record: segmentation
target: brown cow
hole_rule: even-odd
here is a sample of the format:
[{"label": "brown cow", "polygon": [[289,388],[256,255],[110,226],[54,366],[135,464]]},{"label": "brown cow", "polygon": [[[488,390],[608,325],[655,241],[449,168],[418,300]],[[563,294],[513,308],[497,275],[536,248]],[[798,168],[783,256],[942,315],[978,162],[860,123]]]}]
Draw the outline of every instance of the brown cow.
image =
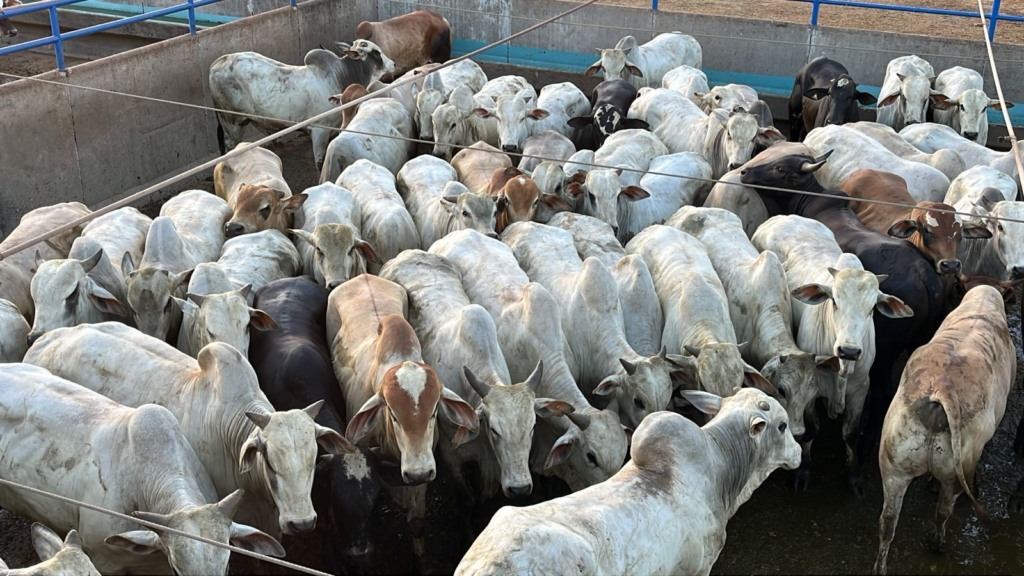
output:
[{"label": "brown cow", "polygon": [[880,521],[880,544],[874,572],[885,573],[888,553],[894,534],[905,492],[914,478],[929,473],[942,484],[936,516],[935,543],[940,548],[945,544],[945,528],[959,493],[966,492],[979,516],[985,514],[972,492],[975,470],[985,445],[993,435],[1003,416],[1009,391],[1016,373],[1016,349],[1008,328],[1003,299],[998,290],[987,285],[970,289],[959,307],[946,318],[931,341],[915,350],[906,365],[896,394],[885,417],[879,455],[879,462],[884,492],[884,503]]},{"label": "brown cow", "polygon": [[[358,83],[354,83],[347,86],[343,92],[339,95],[330,96],[329,101],[337,105],[345,105],[370,93],[364,85]],[[342,119],[340,125],[341,129],[345,129],[352,121],[359,109],[359,104],[342,110]]]},{"label": "brown cow", "polygon": [[[216,194],[227,202],[232,211],[232,216],[225,225],[225,234],[228,238],[273,228],[283,232],[292,226],[292,213],[302,205],[306,198],[305,194],[293,195],[284,178],[282,160],[273,152],[263,147],[255,147],[242,153],[222,160],[214,167],[214,184]],[[241,142],[234,149],[249,146],[248,142]]]},{"label": "brown cow", "polygon": [[494,198],[497,205],[496,224],[495,231],[500,234],[506,227],[515,222],[536,221],[547,222],[556,212],[572,210],[570,205],[563,199],[555,195],[542,193],[532,178],[514,167],[496,168],[492,174],[488,192]]},{"label": "brown cow", "polygon": [[[953,214],[954,208],[948,204],[926,201],[916,202],[908,190],[906,182],[900,175],[889,172],[864,168],[856,171],[840,184],[839,188],[852,197],[849,206],[866,227],[877,232],[908,240],[934,265],[938,274],[958,274],[962,266],[957,255],[961,238],[990,238],[992,233],[984,226],[972,224],[962,226]],[[857,199],[884,201],[891,204],[857,201]]]},{"label": "brown cow", "polygon": [[[455,168],[458,180],[464,184],[470,192],[488,194],[492,187],[492,180],[495,176],[496,171],[512,167],[512,162],[506,154],[495,147],[483,141],[478,141],[470,146],[461,150],[452,157],[451,165]],[[504,185],[504,181],[494,181],[493,185],[499,188]]]},{"label": "brown cow", "polygon": [[388,82],[417,67],[431,62],[442,63],[450,59],[452,43],[450,24],[441,14],[427,10],[419,10],[378,22],[363,21],[356,27],[355,38],[370,40],[379,46],[381,51],[395,62],[394,74],[382,76],[382,81]]}]

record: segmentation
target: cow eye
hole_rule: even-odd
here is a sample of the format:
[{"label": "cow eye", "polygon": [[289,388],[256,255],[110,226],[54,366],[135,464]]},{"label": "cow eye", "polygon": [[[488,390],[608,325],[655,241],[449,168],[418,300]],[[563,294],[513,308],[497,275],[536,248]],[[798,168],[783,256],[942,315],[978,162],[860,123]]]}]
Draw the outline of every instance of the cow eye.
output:
[{"label": "cow eye", "polygon": [[1000,224],[997,224],[997,229],[999,232],[1003,232],[1003,226],[1000,222]]},{"label": "cow eye", "polygon": [[450,127],[451,130],[455,130],[456,128],[456,124],[454,123],[452,123]]},{"label": "cow eye", "polygon": [[325,253],[324,252],[321,248],[317,247],[315,250],[316,255],[321,258],[325,257]]},{"label": "cow eye", "polygon": [[495,428],[491,427],[490,426],[489,430],[492,436],[496,439],[500,439],[501,435]]},{"label": "cow eye", "polygon": [[787,397],[787,393],[784,387],[777,387],[777,389],[778,393],[781,398],[785,398]]},{"label": "cow eye", "polygon": [[269,206],[263,208],[259,211],[259,215],[266,221],[269,217],[271,210]]},{"label": "cow eye", "polygon": [[782,166],[777,166],[775,169],[776,171],[781,173],[782,171],[783,173],[784,169]]},{"label": "cow eye", "polygon": [[169,298],[168,299],[165,305],[165,310],[171,310],[174,303],[173,299]]},{"label": "cow eye", "polygon": [[715,98],[716,101],[721,101],[721,97],[720,95],[716,95]]},{"label": "cow eye", "polygon": [[779,431],[783,433],[786,431],[787,427],[787,423],[785,422],[781,422],[778,427]]},{"label": "cow eye", "polygon": [[635,407],[640,410],[644,410],[646,406],[644,402],[641,398],[637,397],[634,397],[633,402]]},{"label": "cow eye", "polygon": [[79,293],[79,286],[76,286],[72,292],[68,295],[66,299],[69,302],[71,302],[76,301]]},{"label": "cow eye", "polygon": [[462,216],[465,218],[469,218],[470,216],[470,214],[467,209],[466,211],[465,208],[462,212]]},{"label": "cow eye", "polygon": [[596,457],[596,455],[592,452],[587,452],[586,456],[589,464],[593,467],[598,467],[598,463]]}]

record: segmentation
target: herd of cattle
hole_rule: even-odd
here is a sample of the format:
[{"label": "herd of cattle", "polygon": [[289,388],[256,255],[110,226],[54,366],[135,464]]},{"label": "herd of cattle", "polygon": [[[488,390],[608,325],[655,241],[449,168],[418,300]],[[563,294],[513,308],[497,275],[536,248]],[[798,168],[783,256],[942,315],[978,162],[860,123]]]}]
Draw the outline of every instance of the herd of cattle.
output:
[{"label": "herd of cattle", "polygon": [[[586,71],[605,76],[589,97],[569,81],[536,89],[520,76],[489,78],[469,59],[436,70],[450,56],[451,32],[444,17],[423,10],[380,23],[362,23],[353,43],[309,51],[302,66],[285,65],[254,53],[227,54],[212,63],[209,80],[228,156],[214,169],[215,194],[192,189],[167,200],[154,220],[129,207],[109,212],[0,263],[0,478],[135,516],[149,527],[2,485],[0,506],[31,519],[44,574],[226,573],[229,552],[160,529],[174,529],[272,556],[282,556],[281,535],[303,535],[326,521],[339,570],[366,570],[374,547],[369,528],[381,488],[406,510],[414,555],[423,562],[427,486],[438,476],[435,453],[457,483],[460,514],[497,497],[521,504],[539,476],[563,480],[573,493],[527,507],[503,507],[465,553],[458,574],[707,574],[724,546],[726,522],[775,468],[792,469],[798,487],[807,487],[820,406],[841,421],[849,488],[862,492],[861,463],[878,457],[885,492],[876,572],[882,573],[909,480],[929,472],[942,484],[935,536],[940,544],[956,498],[972,494],[975,467],[1003,414],[1017,364],[1004,307],[1024,273],[1024,210],[1013,157],[986,149],[985,97],[978,72],[958,67],[937,74],[918,56],[895,58],[886,71],[876,122],[858,122],[858,106],[875,103],[838,62],[818,57],[798,72],[790,105],[791,143],[773,125],[769,108],[746,85],[708,87],[696,39],[679,33],[662,33],[645,45],[627,36]],[[380,88],[386,74],[396,87],[335,117],[349,132],[321,123],[309,130],[322,183],[293,194],[274,152],[242,143],[246,123],[268,131],[325,112]],[[29,211],[0,246],[5,249],[91,213],[80,203],[61,203]],[[416,138],[435,141],[433,154],[414,156]]]}]

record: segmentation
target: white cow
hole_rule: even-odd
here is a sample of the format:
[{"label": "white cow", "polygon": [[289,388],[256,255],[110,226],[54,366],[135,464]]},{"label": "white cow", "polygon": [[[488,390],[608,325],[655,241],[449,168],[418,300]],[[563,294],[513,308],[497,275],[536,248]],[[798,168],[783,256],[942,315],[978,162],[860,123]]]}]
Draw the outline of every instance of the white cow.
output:
[{"label": "white cow", "polygon": [[308,199],[295,215],[295,229],[290,231],[295,237],[295,245],[299,253],[301,273],[314,278],[321,285],[330,290],[350,278],[365,272],[367,261],[379,260],[371,245],[360,238],[361,213],[357,201],[350,191],[331,182],[327,182],[304,190]]},{"label": "white cow", "polygon": [[949,126],[933,123],[925,123],[906,127],[900,131],[900,136],[917,148],[928,153],[933,153],[943,149],[951,149],[963,159],[966,169],[979,165],[986,165],[1005,173],[1019,182],[1020,178],[1017,172],[1016,162],[1012,151],[1000,152],[993,150],[978,142],[970,140],[962,136]]},{"label": "white cow", "polygon": [[474,94],[469,87],[458,87],[448,96],[448,101],[435,109],[431,118],[433,126],[435,144],[433,154],[445,159],[451,159],[454,146],[467,146],[478,141],[484,141],[493,146],[500,146],[497,118],[481,116],[477,110],[492,108],[502,96],[512,97],[521,92],[525,95],[532,95],[532,100],[536,101],[536,91],[523,76],[506,75],[491,79],[478,91]]},{"label": "white cow", "polygon": [[956,217],[963,223],[981,223],[981,219],[964,216],[964,213],[971,214],[986,215],[987,211],[982,205],[982,198],[988,195],[990,202],[1017,200],[1018,192],[1018,185],[1014,179],[1002,172],[985,165],[978,165],[963,172],[952,181],[943,202],[951,206],[960,214]]},{"label": "white cow", "polygon": [[[843,414],[842,436],[846,445],[846,459],[848,470],[855,469],[857,456],[853,448],[860,425],[860,420],[868,390],[868,376],[875,357],[875,335],[872,314],[875,310],[889,317],[907,317],[914,314],[901,300],[878,290],[878,285],[885,278],[866,271],[855,255],[842,252],[832,232],[821,222],[794,215],[773,216],[759,227],[751,240],[757,249],[775,251],[785,268],[787,283],[790,291],[797,345],[801,349],[816,355],[840,357],[839,372],[834,385],[826,384],[822,386],[831,419]],[[805,463],[810,463],[811,441],[803,444]],[[808,412],[808,426],[815,426],[818,420],[812,412]]]},{"label": "white cow", "polygon": [[958,255],[963,265],[963,274],[988,276],[1001,280],[1018,280],[1024,276],[1024,207],[1024,202],[1016,201],[994,201],[991,196],[985,195],[979,200],[976,212],[980,212],[993,218],[984,218],[981,222],[992,234],[991,238],[977,239],[965,239],[961,243]]},{"label": "white cow", "polygon": [[826,188],[838,188],[839,184],[860,168],[869,168],[891,172],[900,176],[906,181],[908,190],[917,202],[928,201],[941,202],[949,186],[949,178],[933,167],[916,162],[905,160],[887,149],[872,138],[857,130],[840,125],[829,125],[811,130],[804,139],[804,144],[811,149],[815,157],[833,151],[825,166],[816,172],[816,179]]},{"label": "white cow", "polygon": [[295,276],[300,269],[300,257],[294,245],[282,232],[272,229],[228,239],[223,245],[220,257],[216,261],[217,266],[222,269],[236,287],[250,285],[255,292],[268,283],[276,279]]},{"label": "white cow", "polygon": [[755,386],[774,394],[774,388],[757,370],[742,359],[742,349],[750,344],[737,345],[736,334],[729,316],[729,302],[722,284],[701,242],[688,234],[666,225],[654,225],[637,234],[625,247],[627,252],[641,256],[650,270],[665,317],[665,327],[661,341],[670,353],[689,354],[687,365],[690,380],[704,390],[723,396],[731,394],[736,387]]},{"label": "white cow", "polygon": [[630,462],[610,480],[582,491],[533,506],[501,508],[467,552],[454,573],[459,576],[477,576],[507,574],[563,574],[661,576],[676,574],[708,575],[726,542],[726,523],[764,480],[778,467],[797,468],[801,453],[788,428],[787,415],[777,401],[756,390],[742,390],[727,399],[699,392],[686,392],[688,399],[715,418],[702,428],[676,413],[660,412],[647,417],[633,436]]},{"label": "white cow", "polygon": [[313,530],[317,519],[310,498],[317,445],[334,455],[352,452],[355,448],[336,432],[313,421],[322,405],[321,401],[301,410],[276,411],[260,389],[255,372],[245,357],[231,346],[218,342],[206,346],[195,360],[162,341],[115,322],[61,329],[44,336],[29,351],[25,360],[134,408],[151,401],[167,408],[180,421],[182,431],[211,477],[217,494],[229,494],[240,488],[246,491],[239,517],[277,538],[282,533],[293,535]]},{"label": "white cow", "polygon": [[[690,151],[689,144],[691,132],[706,121],[707,115],[700,107],[684,94],[667,88],[646,89],[633,101],[627,113],[628,117],[644,120],[650,127],[650,131],[656,135],[671,152]],[[699,139],[703,144],[703,133]]]},{"label": "white cow", "polygon": [[[285,551],[275,539],[247,525],[231,522],[243,495],[238,489],[217,503],[213,481],[172,413],[162,406],[146,404],[131,408],[34,366],[23,364],[0,364],[0,378],[5,384],[0,392],[0,411],[4,412],[0,448],[5,457],[0,465],[0,474],[5,479],[126,514],[135,513],[140,519],[264,554],[282,557]],[[77,530],[83,548],[99,571],[104,574],[135,573],[225,574],[230,552],[198,541],[144,528],[136,523],[4,486],[0,488],[0,505],[11,512],[44,522],[61,532]]]},{"label": "white cow", "polygon": [[732,113],[738,106],[746,111],[750,110],[760,98],[755,90],[748,85],[730,83],[712,88],[695,95],[699,100],[698,104],[706,114],[716,109],[722,109]]},{"label": "white cow", "polygon": [[577,253],[571,232],[560,228],[531,222],[521,222],[512,225],[502,233],[502,241],[510,247],[519,265],[531,280],[544,286],[554,297],[561,311],[561,323],[571,353],[568,357],[570,370],[579,387],[587,394],[611,397],[608,408],[617,412],[624,425],[634,428],[651,412],[667,409],[673,392],[673,371],[680,377],[686,376],[676,362],[687,368],[689,359],[680,360],[674,355],[662,354],[643,356],[634,351],[625,338],[623,313],[620,306],[618,286],[614,278],[598,258],[581,259]]},{"label": "white cow", "polygon": [[544,419],[544,426],[537,426],[534,451],[531,455],[531,468],[535,473],[560,477],[575,491],[607,479],[621,467],[626,455],[627,441],[617,413],[592,407],[572,378],[566,357],[567,345],[561,325],[558,304],[543,286],[532,282],[520,268],[510,249],[499,241],[470,230],[461,230],[448,235],[435,243],[429,252],[447,258],[462,274],[464,288],[471,301],[484,307],[495,322],[499,341],[513,381],[525,381],[540,361],[544,364],[543,382],[535,389],[539,396],[559,399],[570,403],[576,410],[567,416],[573,424],[562,418]]},{"label": "white cow", "polygon": [[141,261],[136,269],[133,262],[123,260],[121,269],[126,281],[127,298],[126,303],[131,310],[135,325],[145,334],[175,342],[181,321],[181,309],[172,303],[171,297],[182,296],[193,270],[198,264],[217,260],[225,240],[224,225],[231,215],[231,210],[222,198],[201,190],[187,190],[176,195],[163,204],[160,213],[149,228]]},{"label": "white cow", "polygon": [[78,531],[74,529],[70,530],[63,541],[57,534],[43,524],[37,522],[32,524],[32,534],[33,546],[42,563],[21,569],[9,569],[2,559],[0,559],[0,568],[6,576],[100,576],[92,562],[82,549]]},{"label": "white cow", "polygon": [[541,132],[537,132],[528,137],[523,145],[522,156],[517,167],[526,174],[532,174],[541,163],[548,162],[558,167],[576,152],[575,146],[569,138],[554,130],[547,130]]},{"label": "white cow", "polygon": [[891,127],[877,122],[859,121],[860,122],[845,123],[844,126],[854,129],[870,137],[887,149],[903,159],[917,162],[931,166],[939,170],[948,178],[952,180],[965,170],[966,166],[962,158],[954,150],[943,149],[937,150],[933,153],[926,153],[916,148],[905,140]]},{"label": "white cow", "polygon": [[594,217],[565,212],[556,215],[549,221],[549,225],[565,229],[572,233],[574,245],[581,258],[586,259],[592,257],[599,259],[616,279],[625,328],[625,337],[630,346],[641,355],[648,356],[658,353],[661,348],[661,338],[664,327],[664,318],[650,272],[643,260],[639,256],[627,253],[618,241],[612,228],[606,223]]},{"label": "white cow", "polygon": [[18,308],[8,300],[0,299],[0,363],[21,362],[27,350],[28,344],[27,338],[31,328]]},{"label": "white cow", "polygon": [[421,90],[415,92],[416,123],[418,127],[418,138],[431,141],[434,137],[432,117],[433,113],[448,97],[457,88],[464,85],[472,94],[480,91],[488,80],[486,75],[476,62],[466,59],[455,64],[429,74]]},{"label": "white cow", "polygon": [[950,106],[945,95],[932,89],[932,82],[935,78],[935,73],[931,64],[916,55],[907,55],[894,58],[887,63],[886,72],[879,93],[879,99],[877,103],[877,122],[889,126],[898,131],[907,125],[924,122],[929,104],[937,110]]},{"label": "white cow", "polygon": [[709,188],[712,181],[712,166],[702,155],[691,152],[681,152],[658,157],[652,160],[646,173],[639,182],[639,187],[648,192],[650,196],[633,202],[623,202],[619,204],[618,225],[618,238],[623,244],[629,241],[634,235],[650,225],[663,223],[681,207],[695,204],[700,195]]},{"label": "white cow", "polygon": [[363,274],[344,283],[330,293],[326,319],[328,340],[333,342],[331,353],[335,373],[342,386],[349,418],[345,435],[366,448],[379,447],[381,459],[400,463],[403,487],[384,486],[407,512],[416,558],[422,562],[425,551],[423,520],[426,514],[426,485],[436,477],[436,467],[433,451],[437,439],[437,414],[442,413],[458,428],[453,441],[457,446],[479,431],[478,418],[472,407],[443,384],[432,367],[424,362],[420,342],[406,318],[407,294],[401,286],[380,277]]},{"label": "white cow", "polygon": [[[216,195],[226,201],[231,208],[235,210],[238,192],[246,185],[259,185],[283,192],[290,197],[292,192],[283,175],[283,162],[277,154],[266,148],[256,146],[220,161],[214,168],[214,187]],[[252,144],[240,141],[232,150],[244,148]]]},{"label": "white cow", "polygon": [[[67,258],[73,241],[81,234],[82,226],[77,226],[46,241],[6,257],[0,261],[0,297],[8,300],[17,306],[28,322],[32,322],[34,317],[34,305],[30,290],[31,280],[37,269],[37,261],[61,258]],[[22,216],[18,225],[0,244],[0,251],[6,251],[35,237],[88,215],[90,211],[84,204],[77,202],[67,202],[33,209]]]},{"label": "white cow", "polygon": [[[450,262],[439,256],[418,250],[408,250],[381,269],[382,277],[402,285],[408,293],[410,320],[422,345],[424,361],[433,367],[444,385],[476,409],[481,429],[477,437],[453,449],[448,441],[440,442],[440,449],[454,476],[465,486],[462,463],[475,462],[480,467],[478,489],[473,498],[485,500],[496,496],[499,491],[509,498],[528,495],[532,492],[529,458],[536,417],[556,414],[573,409],[568,404],[548,398],[536,398],[535,390],[540,383],[543,368],[538,367],[524,383],[511,384],[508,368],[499,346],[494,320],[482,307],[471,303],[462,285],[461,274]],[[441,420],[447,438],[458,432]]]},{"label": "white cow", "polygon": [[332,139],[328,147],[319,183],[334,182],[345,169],[359,160],[370,161],[387,169],[395,175],[413,154],[416,145],[411,139],[415,136],[411,116],[396,99],[381,98],[363,102],[344,132]]},{"label": "white cow", "polygon": [[471,193],[464,185],[456,181],[456,171],[449,163],[432,156],[423,155],[408,162],[399,173],[397,179],[397,189],[403,197],[418,230],[422,248],[427,249],[438,239],[451,232],[462,229],[474,229],[485,234],[495,235],[497,205],[491,196]]},{"label": "white cow", "polygon": [[572,135],[573,130],[568,123],[569,119],[590,114],[591,109],[587,96],[572,82],[563,82],[544,86],[538,96],[532,87],[525,88],[513,95],[503,94],[497,99],[492,107],[477,108],[476,114],[484,118],[493,117],[497,119],[498,136],[501,150],[512,153],[520,152],[528,136],[550,130],[567,137]]},{"label": "white cow", "polygon": [[364,240],[373,246],[379,262],[367,262],[367,272],[374,274],[378,272],[381,265],[397,255],[405,249],[420,247],[419,233],[411,216],[396,188],[396,180],[393,172],[368,160],[361,159],[346,168],[337,179],[336,184],[349,190],[355,198],[362,218],[358,224]]},{"label": "white cow", "polygon": [[[330,96],[342,93],[347,85],[357,83],[366,86],[395,70],[394,62],[384,54],[376,44],[367,40],[356,40],[341,57],[326,49],[313,49],[305,55],[302,66],[287,65],[254,52],[224,54],[211,64],[209,78],[210,89],[215,107],[224,111],[218,113],[218,138],[222,154],[242,140],[244,125],[250,122],[263,132],[270,133],[281,129],[293,122],[300,122],[331,109]],[[326,127],[307,128],[311,137],[315,164],[318,169],[322,166],[327,148],[334,131]],[[316,123],[322,126],[332,124],[328,121]],[[341,122],[337,117],[334,126]],[[238,111],[244,115],[230,114]]]},{"label": "white cow", "polygon": [[705,94],[710,90],[706,74],[701,70],[692,66],[684,64],[673,69],[666,73],[662,80],[661,87],[679,92],[695,104],[700,105],[701,99],[697,94]]},{"label": "white cow", "polygon": [[797,345],[793,332],[792,308],[785,270],[777,255],[770,251],[758,252],[746,235],[739,217],[723,209],[684,206],[665,223],[694,236],[704,245],[710,260],[722,283],[728,298],[730,315],[738,340],[751,343],[745,358],[756,366],[763,366],[762,373],[778,390],[779,398],[789,415],[791,431],[798,439],[805,433],[804,412],[814,409],[814,402],[819,392],[817,369],[835,370],[839,367],[831,355],[818,356],[804,351]]},{"label": "white cow", "polygon": [[[954,106],[936,111],[934,117],[936,123],[947,125],[962,136],[983,146],[987,146],[988,136],[988,123],[987,110],[990,108],[998,110],[1002,109],[1000,102],[987,96],[984,91],[984,81],[982,75],[974,69],[956,66],[941,72],[935,79],[935,90],[947,97]],[[1006,108],[1013,107],[1013,103],[1007,101]]]},{"label": "white cow", "polygon": [[601,70],[605,80],[620,79],[627,80],[638,88],[649,86],[660,86],[664,77],[669,71],[682,65],[688,65],[698,69],[702,68],[702,50],[698,41],[692,36],[675,31],[659,34],[643,45],[639,45],[635,37],[625,36],[617,42],[614,48],[598,50],[601,55],[600,60],[589,67],[585,73],[590,76]]}]

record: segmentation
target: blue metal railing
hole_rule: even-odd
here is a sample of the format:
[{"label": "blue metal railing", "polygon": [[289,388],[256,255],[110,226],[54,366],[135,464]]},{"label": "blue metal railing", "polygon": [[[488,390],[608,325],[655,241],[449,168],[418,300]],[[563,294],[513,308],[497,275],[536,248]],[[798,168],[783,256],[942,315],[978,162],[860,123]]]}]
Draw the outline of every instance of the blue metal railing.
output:
[{"label": "blue metal railing", "polygon": [[[36,12],[48,11],[51,31],[51,36],[24,42],[0,48],[0,56],[8,54],[50,45],[54,45],[57,69],[61,71],[66,70],[64,58],[64,42],[73,39],[139,22],[162,17],[187,10],[189,33],[194,35],[196,31],[196,9],[208,5],[222,1],[220,0],[187,0],[183,3],[122,18],[71,31],[61,32],[58,15],[58,8],[87,1],[85,0],[53,0],[45,2],[40,2],[4,9],[3,17],[9,17]],[[296,6],[297,0],[289,0],[292,6]]]}]

